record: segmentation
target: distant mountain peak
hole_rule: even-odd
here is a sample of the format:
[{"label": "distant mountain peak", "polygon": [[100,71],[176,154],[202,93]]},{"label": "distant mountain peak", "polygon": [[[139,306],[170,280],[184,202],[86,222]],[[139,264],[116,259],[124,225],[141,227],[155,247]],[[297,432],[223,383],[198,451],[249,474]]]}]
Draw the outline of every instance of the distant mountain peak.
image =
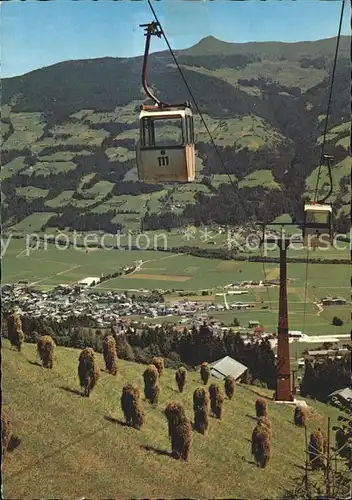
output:
[{"label": "distant mountain peak", "polygon": [[217,38],[211,35],[209,35],[201,39],[198,43],[198,44],[207,42],[211,41],[220,42],[222,41]]},{"label": "distant mountain peak", "polygon": [[230,48],[231,52],[237,44],[233,42],[227,42],[219,39],[211,35],[209,35],[199,40],[196,44],[185,50],[181,51],[190,55],[213,55],[222,54],[229,51]]}]

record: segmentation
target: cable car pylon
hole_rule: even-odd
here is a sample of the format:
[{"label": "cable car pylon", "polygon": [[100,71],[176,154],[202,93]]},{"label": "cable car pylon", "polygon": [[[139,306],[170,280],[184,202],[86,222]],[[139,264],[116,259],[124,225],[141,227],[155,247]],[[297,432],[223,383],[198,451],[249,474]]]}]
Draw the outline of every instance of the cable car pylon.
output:
[{"label": "cable car pylon", "polygon": [[280,258],[280,276],[279,299],[278,327],[277,336],[278,341],[277,350],[276,375],[276,390],[274,395],[274,399],[279,402],[294,402],[293,389],[291,382],[290,357],[289,346],[289,333],[288,310],[287,287],[287,250],[292,240],[291,237],[285,237],[283,233],[284,224],[280,223],[270,223],[270,225],[281,225],[281,238],[265,238],[265,228],[266,224],[263,224],[263,231],[262,244],[267,243],[274,243],[278,245]]}]

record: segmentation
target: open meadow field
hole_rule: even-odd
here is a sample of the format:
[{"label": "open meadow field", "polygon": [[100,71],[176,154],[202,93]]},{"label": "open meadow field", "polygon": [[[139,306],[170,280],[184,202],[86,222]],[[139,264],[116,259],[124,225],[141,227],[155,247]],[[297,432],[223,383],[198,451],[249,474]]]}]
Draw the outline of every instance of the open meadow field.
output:
[{"label": "open meadow field", "polygon": [[[238,384],[233,400],[225,400],[222,421],[211,417],[208,433],[204,436],[193,431],[189,462],[185,463],[171,459],[166,420],[162,412],[168,402],[179,402],[183,404],[189,421],[193,421],[192,397],[194,391],[201,383],[198,372],[189,372],[184,392],[180,394],[177,390],[174,370],[165,370],[160,380],[161,393],[158,405],[154,408],[144,401],[145,423],[140,431],[125,426],[120,404],[122,386],[128,382],[137,383],[143,395],[143,365],[119,360],[118,374],[114,377],[105,372],[103,357],[97,353],[101,376],[89,399],[80,397],[77,370],[79,350],[56,347],[53,370],[45,370],[36,363],[36,345],[25,344],[21,353],[10,350],[8,340],[3,343],[2,364],[3,403],[12,420],[12,431],[20,441],[19,446],[6,456],[3,465],[3,489],[5,498],[96,498],[99,490],[99,498],[244,498],[249,499],[282,498],[284,490],[294,488],[305,459],[305,445],[304,430],[293,425],[293,407],[273,403],[269,390]],[[267,398],[269,419],[272,425],[272,445],[270,462],[265,469],[257,468],[250,453],[250,441],[255,422],[255,401],[258,396]],[[307,420],[308,432],[319,427],[326,429],[327,417],[331,417],[331,425],[335,425],[340,412],[332,407],[306,399],[310,408]],[[311,473],[311,478],[319,482],[323,481],[323,473]],[[216,382],[212,377],[209,383]]]},{"label": "open meadow field", "polygon": [[[209,250],[228,250],[237,251],[240,256],[261,254],[267,257],[279,257],[278,247],[273,243],[267,243],[260,252],[258,242],[249,236],[246,243],[246,237],[220,227],[206,226],[197,227],[192,225],[178,229],[147,231],[141,231],[141,217],[147,206],[150,211],[157,213],[160,209],[160,198],[165,195],[166,191],[137,196],[127,195],[114,196],[101,204],[97,204],[104,193],[101,189],[96,192],[91,191],[91,199],[73,200],[74,191],[66,190],[56,197],[46,201],[47,212],[31,214],[10,228],[9,234],[14,234],[24,238],[36,231],[37,237],[51,236],[59,238],[64,234],[71,240],[82,244],[93,235],[105,245],[136,246],[142,250],[159,248],[170,249],[176,249],[183,246],[197,247]],[[78,206],[87,207],[91,205],[97,205],[91,211],[99,214],[110,211],[115,209],[116,214],[112,221],[122,222],[129,219],[128,229],[118,235],[106,233],[102,231],[80,232],[75,233],[68,229],[62,230],[47,226],[43,232],[41,228],[53,213],[50,208],[63,208],[68,202]],[[351,244],[346,241],[336,241],[334,245],[328,248],[308,252],[309,259],[350,259]],[[287,254],[289,258],[307,259],[307,250],[299,243],[293,242],[289,248]],[[175,198],[187,198],[189,201],[199,188],[192,185],[185,187],[182,193],[175,193]],[[302,231],[296,226],[285,226],[284,236],[301,235]],[[274,222],[291,222],[291,218],[286,214],[277,218]],[[266,231],[275,230],[278,235],[281,229],[277,226],[268,226]],[[107,189],[111,189],[111,183],[99,183]],[[38,195],[44,196],[39,190]]]},{"label": "open meadow field", "polygon": [[[279,268],[277,264],[233,261],[195,257],[189,255],[146,250],[113,250],[91,249],[87,251],[76,247],[61,249],[52,244],[47,244],[46,250],[42,241],[38,249],[25,248],[23,240],[12,239],[6,250],[3,262],[3,282],[14,283],[24,279],[31,284],[45,289],[49,289],[59,284],[73,284],[85,277],[111,273],[125,266],[137,266],[136,271],[118,278],[114,278],[96,286],[94,291],[115,290],[145,290],[160,289],[168,291],[167,300],[176,299],[180,300],[176,290],[191,292],[198,298],[205,289],[210,294],[201,298],[223,301],[222,297],[215,297],[215,293],[226,291],[225,286],[233,282],[249,280],[259,280],[268,279],[279,279]],[[309,264],[306,284],[306,264],[288,264],[288,289],[290,329],[303,331],[309,334],[347,334],[350,330],[350,279],[347,265]],[[278,307],[278,287],[250,287],[247,295],[239,297],[228,295],[227,300],[229,304],[239,301],[254,303],[254,308],[246,311],[233,310],[213,313],[213,317],[229,326],[236,316],[242,326],[247,326],[249,320],[257,320],[267,329],[276,331]],[[346,306],[328,306],[321,310],[314,303],[327,296],[340,296],[347,300]],[[345,323],[341,326],[332,325],[333,316],[339,316]]]}]

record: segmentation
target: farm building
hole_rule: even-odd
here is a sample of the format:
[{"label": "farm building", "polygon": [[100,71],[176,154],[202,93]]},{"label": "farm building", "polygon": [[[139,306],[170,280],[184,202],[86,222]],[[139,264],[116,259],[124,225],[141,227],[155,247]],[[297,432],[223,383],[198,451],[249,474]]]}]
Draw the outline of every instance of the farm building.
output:
[{"label": "farm building", "polygon": [[254,328],[260,326],[260,322],[255,320],[250,320],[248,323],[248,328]]},{"label": "farm building", "polygon": [[327,306],[341,305],[345,305],[346,304],[346,300],[343,298],[337,297],[329,298],[331,297],[327,297],[322,299],[322,305]]},{"label": "farm building", "polygon": [[338,403],[342,404],[345,408],[351,409],[352,405],[352,390],[348,387],[346,387],[346,388],[335,391],[329,395],[329,400],[334,404]]},{"label": "farm building", "polygon": [[231,308],[240,310],[243,309],[247,309],[249,306],[249,304],[245,303],[232,303],[230,306]]},{"label": "farm building", "polygon": [[326,349],[323,349],[319,350],[308,350],[307,355],[306,353],[305,359],[313,360],[321,358],[325,358],[329,356],[330,353],[330,355],[335,353],[335,351],[330,351]]},{"label": "farm building", "polygon": [[276,279],[272,280],[266,280],[263,282],[264,286],[274,286],[272,285],[278,286],[280,285],[280,281],[279,279]]},{"label": "farm building", "polygon": [[240,378],[246,371],[249,368],[229,356],[226,357],[209,364],[211,374],[215,377],[223,380],[227,376],[233,376],[236,380]]},{"label": "farm building", "polygon": [[301,359],[298,359],[297,363],[299,368],[304,368],[305,366],[305,359],[303,358],[299,358]]},{"label": "farm building", "polygon": [[308,350],[307,354],[305,355],[305,359],[312,360],[316,360],[330,358],[340,358],[349,351],[347,350],[349,349],[322,349],[318,350]]},{"label": "farm building", "polygon": [[92,286],[90,285],[99,283],[100,279],[99,277],[88,277],[84,279],[83,279],[77,282],[78,286],[85,287]]},{"label": "farm building", "polygon": [[303,337],[303,333],[300,331],[289,331],[288,334],[289,332],[289,337],[296,339],[302,338]]}]

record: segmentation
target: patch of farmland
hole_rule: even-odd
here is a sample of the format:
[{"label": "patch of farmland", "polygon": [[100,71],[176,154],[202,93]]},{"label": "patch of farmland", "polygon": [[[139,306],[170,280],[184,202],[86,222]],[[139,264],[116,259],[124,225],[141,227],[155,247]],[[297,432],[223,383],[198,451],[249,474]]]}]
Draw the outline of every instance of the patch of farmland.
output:
[{"label": "patch of farmland", "polygon": [[1,164],[0,176],[0,180],[5,180],[3,179],[9,178],[18,173],[26,169],[27,167],[25,163],[24,164],[25,157],[17,157],[11,161],[6,164],[2,165]]},{"label": "patch of farmland", "polygon": [[52,208],[63,207],[69,204],[75,191],[71,190],[61,192],[57,197],[53,198],[45,201],[45,205]]},{"label": "patch of farmland", "polygon": [[114,187],[114,183],[112,183],[108,181],[100,181],[88,189],[86,189],[83,191],[93,195],[97,198],[106,196]]},{"label": "patch of farmland", "polygon": [[[347,156],[346,158],[336,164],[332,164],[333,190],[332,196],[336,198],[336,195],[340,190],[339,182],[342,177],[349,177],[351,172],[352,164],[352,160],[351,156]],[[318,176],[319,168],[318,166],[306,180],[306,195],[311,196],[314,194]],[[326,192],[330,184],[329,183],[328,169],[323,165],[320,172],[319,185],[319,192]]]},{"label": "patch of farmland", "polygon": [[276,182],[271,171],[269,170],[258,170],[258,171],[248,174],[244,179],[239,182],[239,188],[248,187],[255,187],[259,186],[270,189],[281,189],[280,185]]},{"label": "patch of farmland", "polygon": [[19,222],[15,225],[11,227],[11,231],[15,232],[24,233],[28,232],[30,233],[35,232],[39,232],[44,224],[53,216],[58,214],[51,212],[36,212],[26,217]]},{"label": "patch of farmland", "polygon": [[85,145],[96,146],[100,146],[104,139],[109,136],[109,132],[103,129],[98,130],[92,129],[87,125],[80,122],[68,122],[63,124],[55,126],[51,131],[52,137],[46,137],[40,141],[42,148],[45,147],[57,145],[82,145],[83,150]]},{"label": "patch of farmland", "polygon": [[7,150],[15,149],[19,150],[30,147],[33,144],[42,136],[45,126],[45,122],[42,113],[14,113],[10,112],[10,119],[14,129],[14,131],[5,142],[2,147]]},{"label": "patch of farmland", "polygon": [[48,189],[43,189],[32,186],[24,186],[26,187],[22,187],[16,188],[16,193],[20,196],[22,196],[28,199],[43,198],[44,198],[48,195],[49,191]]},{"label": "patch of farmland", "polygon": [[106,156],[108,157],[109,161],[117,161],[122,162],[134,159],[136,158],[136,154],[135,151],[128,150],[127,148],[120,146],[119,146],[115,148],[107,148],[105,151]]},{"label": "patch of farmland", "polygon": [[40,155],[40,161],[45,162],[65,162],[70,161],[76,156],[88,156],[92,154],[90,151],[84,150],[80,150],[82,151],[58,151],[54,153],[46,155]]},{"label": "patch of farmland", "polygon": [[31,166],[26,169],[23,174],[36,177],[39,176],[58,175],[67,172],[71,170],[75,170],[77,168],[77,164],[71,161],[61,161],[59,162],[38,162],[35,166]]}]

